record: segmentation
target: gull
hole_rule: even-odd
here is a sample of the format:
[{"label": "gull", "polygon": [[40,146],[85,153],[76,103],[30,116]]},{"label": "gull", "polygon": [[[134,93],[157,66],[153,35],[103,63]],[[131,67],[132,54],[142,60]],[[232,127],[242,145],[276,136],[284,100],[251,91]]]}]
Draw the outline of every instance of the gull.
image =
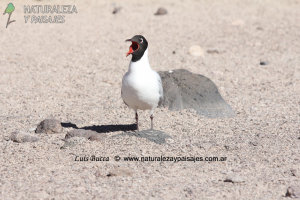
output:
[{"label": "gull", "polygon": [[135,111],[135,117],[137,126],[137,130],[139,130],[138,119],[138,110],[150,110],[151,130],[153,129],[153,117],[154,110],[161,102],[163,98],[163,90],[161,78],[157,72],[151,69],[149,62],[148,55],[148,43],[144,36],[140,35],[136,35],[130,39],[125,40],[132,43],[126,56],[132,55],[128,70],[123,77],[122,81],[121,96],[124,102],[127,106]]}]

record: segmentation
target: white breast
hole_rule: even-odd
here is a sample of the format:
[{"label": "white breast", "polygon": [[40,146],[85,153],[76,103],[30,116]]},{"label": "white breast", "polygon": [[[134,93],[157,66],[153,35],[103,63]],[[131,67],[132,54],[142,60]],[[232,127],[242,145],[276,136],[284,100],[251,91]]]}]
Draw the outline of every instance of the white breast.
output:
[{"label": "white breast", "polygon": [[135,110],[145,110],[149,109],[152,110],[158,106],[158,102],[162,95],[162,90],[161,81],[159,76],[156,72],[152,70],[149,64],[148,57],[148,50],[146,50],[142,58],[138,61],[130,63],[128,72],[124,76],[122,82],[122,88],[121,95],[125,103],[131,108]]}]

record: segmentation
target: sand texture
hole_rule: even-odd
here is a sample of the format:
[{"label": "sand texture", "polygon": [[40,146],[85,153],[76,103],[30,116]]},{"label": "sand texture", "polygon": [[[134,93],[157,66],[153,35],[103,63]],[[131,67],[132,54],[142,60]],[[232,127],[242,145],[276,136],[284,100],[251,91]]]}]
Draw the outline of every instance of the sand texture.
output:
[{"label": "sand texture", "polygon": [[[8,15],[1,15],[9,1],[0,1],[0,189],[0,199],[174,199],[278,199],[285,200],[299,196],[300,174],[300,0],[244,0],[176,0],[116,1],[92,0],[53,1],[48,0],[34,1],[13,1],[16,8],[10,19],[17,20],[5,28]],[[130,45],[124,41],[136,34],[143,34],[149,43],[149,59],[153,70],[165,72],[178,69],[185,69],[210,81],[208,86],[218,90],[218,94],[210,96],[218,104],[208,101],[198,112],[191,107],[181,110],[170,110],[165,107],[156,108],[154,116],[154,131],[149,131],[150,125],[149,111],[139,112],[141,132],[135,132],[134,112],[126,107],[121,98],[121,80],[128,68],[130,57],[125,57]],[[25,24],[23,4],[30,5],[41,4],[76,4],[78,14],[67,14],[63,24]],[[182,161],[178,162],[164,161],[124,161],[127,156],[147,157],[176,156],[226,157],[226,161]],[[225,117],[216,110],[212,110],[215,115],[210,115],[200,111],[214,105],[225,105]],[[195,96],[195,101],[201,101],[202,96]],[[185,95],[181,98],[188,104],[193,101],[184,99]],[[199,84],[199,92],[204,88]]]}]

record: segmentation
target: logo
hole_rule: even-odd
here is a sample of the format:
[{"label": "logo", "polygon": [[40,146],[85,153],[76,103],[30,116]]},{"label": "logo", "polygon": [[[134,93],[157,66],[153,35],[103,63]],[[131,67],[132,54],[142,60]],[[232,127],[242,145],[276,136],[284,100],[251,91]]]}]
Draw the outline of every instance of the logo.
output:
[{"label": "logo", "polygon": [[55,23],[60,24],[65,23],[66,19],[66,15],[77,14],[77,9],[75,5],[24,5],[24,15],[25,23],[37,24],[46,23],[52,24]]},{"label": "logo", "polygon": [[6,28],[7,28],[9,24],[15,22],[15,20],[10,21],[11,16],[13,12],[15,9],[14,5],[11,3],[9,3],[3,14],[4,16],[7,12],[8,16],[8,20],[7,21]]}]

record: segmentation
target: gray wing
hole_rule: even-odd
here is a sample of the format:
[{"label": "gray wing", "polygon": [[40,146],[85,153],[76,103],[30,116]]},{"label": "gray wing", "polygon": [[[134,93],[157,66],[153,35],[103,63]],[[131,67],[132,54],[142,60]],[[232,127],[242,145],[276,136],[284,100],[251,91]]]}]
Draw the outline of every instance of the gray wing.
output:
[{"label": "gray wing", "polygon": [[157,76],[159,84],[159,99],[158,106],[160,106],[162,104],[163,100],[163,90],[162,81],[160,76],[157,72]]},{"label": "gray wing", "polygon": [[[124,103],[125,104],[129,107],[127,103],[125,102],[123,98],[122,99]],[[122,96],[122,90],[121,92],[121,98]]]}]

